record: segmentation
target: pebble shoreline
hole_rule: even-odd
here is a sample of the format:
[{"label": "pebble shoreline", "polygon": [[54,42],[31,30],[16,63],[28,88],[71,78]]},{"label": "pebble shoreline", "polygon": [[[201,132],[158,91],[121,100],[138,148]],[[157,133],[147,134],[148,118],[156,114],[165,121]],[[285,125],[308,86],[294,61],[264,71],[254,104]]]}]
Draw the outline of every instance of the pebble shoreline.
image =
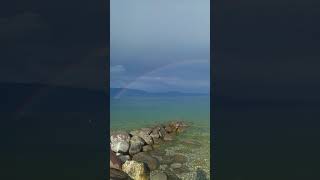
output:
[{"label": "pebble shoreline", "polygon": [[165,159],[161,155],[156,153],[155,149],[159,148],[164,143],[173,141],[178,134],[186,130],[188,126],[185,122],[179,121],[175,121],[164,124],[160,124],[150,128],[142,128],[128,132],[122,131],[112,132],[110,138],[110,179],[116,180],[117,179],[126,179],[145,180],[149,179],[153,180],[180,179],[172,172],[183,172],[188,170],[185,165],[187,158],[181,155],[176,155]]}]

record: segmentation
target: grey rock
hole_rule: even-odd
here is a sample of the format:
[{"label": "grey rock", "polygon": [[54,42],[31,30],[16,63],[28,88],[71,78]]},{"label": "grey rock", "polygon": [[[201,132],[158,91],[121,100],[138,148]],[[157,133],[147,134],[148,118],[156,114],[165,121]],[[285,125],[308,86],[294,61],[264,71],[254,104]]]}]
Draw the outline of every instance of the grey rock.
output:
[{"label": "grey rock", "polygon": [[144,144],[145,143],[143,139],[137,136],[133,136],[130,140],[130,144],[129,153],[131,155],[133,155],[141,151],[142,149],[142,147]]},{"label": "grey rock", "polygon": [[150,180],[167,180],[168,178],[166,173],[159,171],[157,171],[157,172],[153,174],[150,176]]},{"label": "grey rock", "polygon": [[124,153],[128,152],[129,148],[130,135],[126,132],[118,132],[114,133],[110,136],[111,146],[112,151],[116,152],[117,153]]},{"label": "grey rock", "polygon": [[138,136],[142,138],[146,143],[147,144],[152,145],[153,144],[153,140],[151,136],[148,134],[141,132],[140,132]]},{"label": "grey rock", "polygon": [[141,130],[140,130],[142,133],[149,134],[152,132],[152,128],[141,128]]},{"label": "grey rock", "polygon": [[159,168],[160,164],[157,158],[152,157],[148,152],[142,152],[135,154],[132,159],[136,161],[146,163],[150,170],[157,170],[155,169]]},{"label": "grey rock", "polygon": [[122,163],[126,162],[126,161],[131,159],[132,158],[128,155],[121,155],[117,157],[120,159]]}]

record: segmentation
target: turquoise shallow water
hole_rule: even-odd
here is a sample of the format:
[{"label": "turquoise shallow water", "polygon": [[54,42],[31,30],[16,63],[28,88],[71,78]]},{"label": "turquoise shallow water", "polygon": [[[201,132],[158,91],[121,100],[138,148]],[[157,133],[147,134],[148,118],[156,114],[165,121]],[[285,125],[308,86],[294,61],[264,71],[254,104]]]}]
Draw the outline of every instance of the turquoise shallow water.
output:
[{"label": "turquoise shallow water", "polygon": [[[204,171],[206,175],[206,179],[210,179],[210,100],[209,96],[180,96],[178,97],[122,97],[119,99],[111,99],[110,106],[110,110],[111,122],[110,120],[111,131],[118,130],[129,130],[151,126],[160,122],[164,122],[172,120],[182,120],[190,123],[191,127],[184,132],[178,135],[174,142],[168,143],[164,145],[159,149],[169,156],[177,154],[181,154],[188,157],[188,162],[184,164],[188,170],[187,171],[176,175],[182,179],[195,179],[196,170]],[[196,142],[200,145],[196,146],[182,143],[186,140],[191,140]]]},{"label": "turquoise shallow water", "polygon": [[111,99],[110,106],[111,121],[110,123],[111,129],[134,128],[153,124],[157,122],[162,122],[170,120],[174,120],[178,119],[192,122],[200,126],[208,127],[210,120],[210,100],[208,96],[181,96],[179,97],[122,97],[118,99]]}]

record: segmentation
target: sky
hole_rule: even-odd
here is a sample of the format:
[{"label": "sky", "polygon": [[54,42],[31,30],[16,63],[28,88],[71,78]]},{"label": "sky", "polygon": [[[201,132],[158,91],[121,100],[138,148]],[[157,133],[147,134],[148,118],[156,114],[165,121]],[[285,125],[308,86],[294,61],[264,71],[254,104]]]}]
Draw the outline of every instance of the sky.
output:
[{"label": "sky", "polygon": [[179,91],[184,92],[209,92],[210,84],[210,15],[210,7],[209,0],[201,0],[197,1],[191,0],[163,0],[159,1],[141,0],[136,1],[126,0],[111,0],[110,11],[110,86],[114,87],[138,89],[154,92]]}]

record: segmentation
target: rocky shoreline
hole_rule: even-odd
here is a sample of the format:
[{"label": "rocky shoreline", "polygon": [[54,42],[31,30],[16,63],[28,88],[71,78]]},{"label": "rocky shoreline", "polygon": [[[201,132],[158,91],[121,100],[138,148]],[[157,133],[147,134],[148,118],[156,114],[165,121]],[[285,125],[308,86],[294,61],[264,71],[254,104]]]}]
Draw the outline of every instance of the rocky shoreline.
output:
[{"label": "rocky shoreline", "polygon": [[[133,130],[129,132],[123,131],[119,131],[111,133],[110,138],[110,179],[115,180],[125,179],[144,180],[170,180],[181,179],[175,174],[178,173],[188,172],[188,168],[184,165],[187,161],[187,157],[180,154],[175,154],[171,156],[165,156],[162,151],[157,151],[160,147],[168,142],[173,142],[178,134],[186,130],[188,126],[185,122],[179,121],[172,122],[169,122],[165,124],[160,124],[150,128],[142,128],[137,130]],[[190,140],[184,142],[197,147],[197,143]],[[205,178],[199,178],[204,180]]]}]

